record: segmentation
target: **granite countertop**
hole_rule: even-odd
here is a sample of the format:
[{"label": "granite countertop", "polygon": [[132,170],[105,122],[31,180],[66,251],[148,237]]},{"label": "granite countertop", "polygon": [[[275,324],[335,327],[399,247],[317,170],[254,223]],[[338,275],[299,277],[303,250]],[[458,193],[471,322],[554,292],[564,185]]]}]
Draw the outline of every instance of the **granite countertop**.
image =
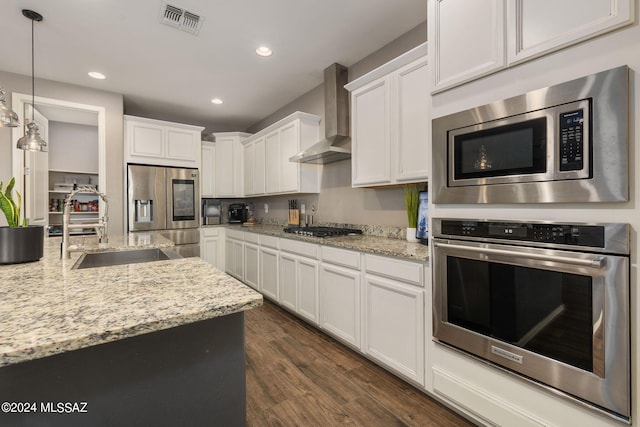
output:
[{"label": "granite countertop", "polygon": [[[75,270],[70,269],[82,252],[73,253],[70,260],[60,260],[60,238],[46,238],[44,256],[39,262],[0,266],[2,281],[0,288],[0,367],[195,322],[255,308],[262,304],[262,295],[199,258],[190,258]],[[95,237],[73,238],[71,243],[82,246],[82,251],[116,250],[146,247],[171,247],[174,243],[155,232],[109,237],[109,243],[100,247],[94,243]]]},{"label": "granite countertop", "polygon": [[284,226],[264,225],[257,224],[253,226],[230,225],[226,223],[225,227],[236,230],[268,235],[278,237],[305,241],[318,244],[353,250],[361,252],[405,259],[413,261],[423,262],[427,262],[429,258],[428,246],[420,243],[412,243],[405,240],[378,236],[366,234],[330,237],[324,238],[305,236],[289,233],[283,231]]}]

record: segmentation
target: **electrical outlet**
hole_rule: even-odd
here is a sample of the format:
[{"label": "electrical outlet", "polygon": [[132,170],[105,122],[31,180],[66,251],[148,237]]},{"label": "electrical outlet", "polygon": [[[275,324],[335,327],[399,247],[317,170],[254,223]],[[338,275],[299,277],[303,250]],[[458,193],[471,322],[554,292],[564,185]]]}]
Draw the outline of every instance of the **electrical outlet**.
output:
[{"label": "electrical outlet", "polygon": [[269,207],[267,203],[265,203],[264,206],[264,212],[267,213],[268,213],[268,209]]}]

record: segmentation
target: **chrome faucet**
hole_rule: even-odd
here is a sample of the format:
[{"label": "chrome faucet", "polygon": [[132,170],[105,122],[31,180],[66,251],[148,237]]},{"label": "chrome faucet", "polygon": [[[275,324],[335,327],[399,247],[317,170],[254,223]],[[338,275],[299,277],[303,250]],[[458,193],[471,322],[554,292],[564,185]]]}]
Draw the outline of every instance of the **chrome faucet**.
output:
[{"label": "chrome faucet", "polygon": [[[80,228],[94,228],[98,237],[98,243],[108,243],[107,229],[108,211],[108,201],[106,195],[91,187],[80,186],[73,190],[69,195],[64,205],[63,220],[63,227],[62,246],[61,257],[69,260],[71,252],[81,250],[80,248],[71,246],[69,240],[69,230]],[[105,206],[103,216],[99,218],[97,223],[89,224],[70,224],[70,211],[73,198],[77,193],[88,193],[98,195],[103,201]]]}]

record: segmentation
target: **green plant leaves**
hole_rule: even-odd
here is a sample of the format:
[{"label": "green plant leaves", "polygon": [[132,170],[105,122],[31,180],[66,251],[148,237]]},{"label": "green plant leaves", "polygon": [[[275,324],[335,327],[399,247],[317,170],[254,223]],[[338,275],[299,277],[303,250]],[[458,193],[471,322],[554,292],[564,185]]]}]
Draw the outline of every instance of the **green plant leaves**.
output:
[{"label": "green plant leaves", "polygon": [[[13,202],[12,193],[15,183],[15,177],[12,177],[7,186],[5,192],[1,191],[4,183],[0,182],[0,208],[4,213],[9,227],[16,227],[20,226],[20,209],[22,198],[19,192],[16,192],[18,202]],[[23,222],[24,224],[26,221],[26,217]]]}]

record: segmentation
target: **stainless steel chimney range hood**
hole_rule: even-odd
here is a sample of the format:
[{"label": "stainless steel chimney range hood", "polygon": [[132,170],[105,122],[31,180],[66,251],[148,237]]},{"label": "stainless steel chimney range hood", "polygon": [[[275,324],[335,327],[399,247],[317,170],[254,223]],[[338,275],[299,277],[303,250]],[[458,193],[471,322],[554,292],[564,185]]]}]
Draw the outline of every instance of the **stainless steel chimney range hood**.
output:
[{"label": "stainless steel chimney range hood", "polygon": [[351,139],[349,135],[349,103],[348,92],[344,87],[348,80],[348,69],[340,64],[335,63],[324,70],[325,122],[325,138],[299,153],[289,159],[292,162],[323,164],[344,160],[351,158]]}]

